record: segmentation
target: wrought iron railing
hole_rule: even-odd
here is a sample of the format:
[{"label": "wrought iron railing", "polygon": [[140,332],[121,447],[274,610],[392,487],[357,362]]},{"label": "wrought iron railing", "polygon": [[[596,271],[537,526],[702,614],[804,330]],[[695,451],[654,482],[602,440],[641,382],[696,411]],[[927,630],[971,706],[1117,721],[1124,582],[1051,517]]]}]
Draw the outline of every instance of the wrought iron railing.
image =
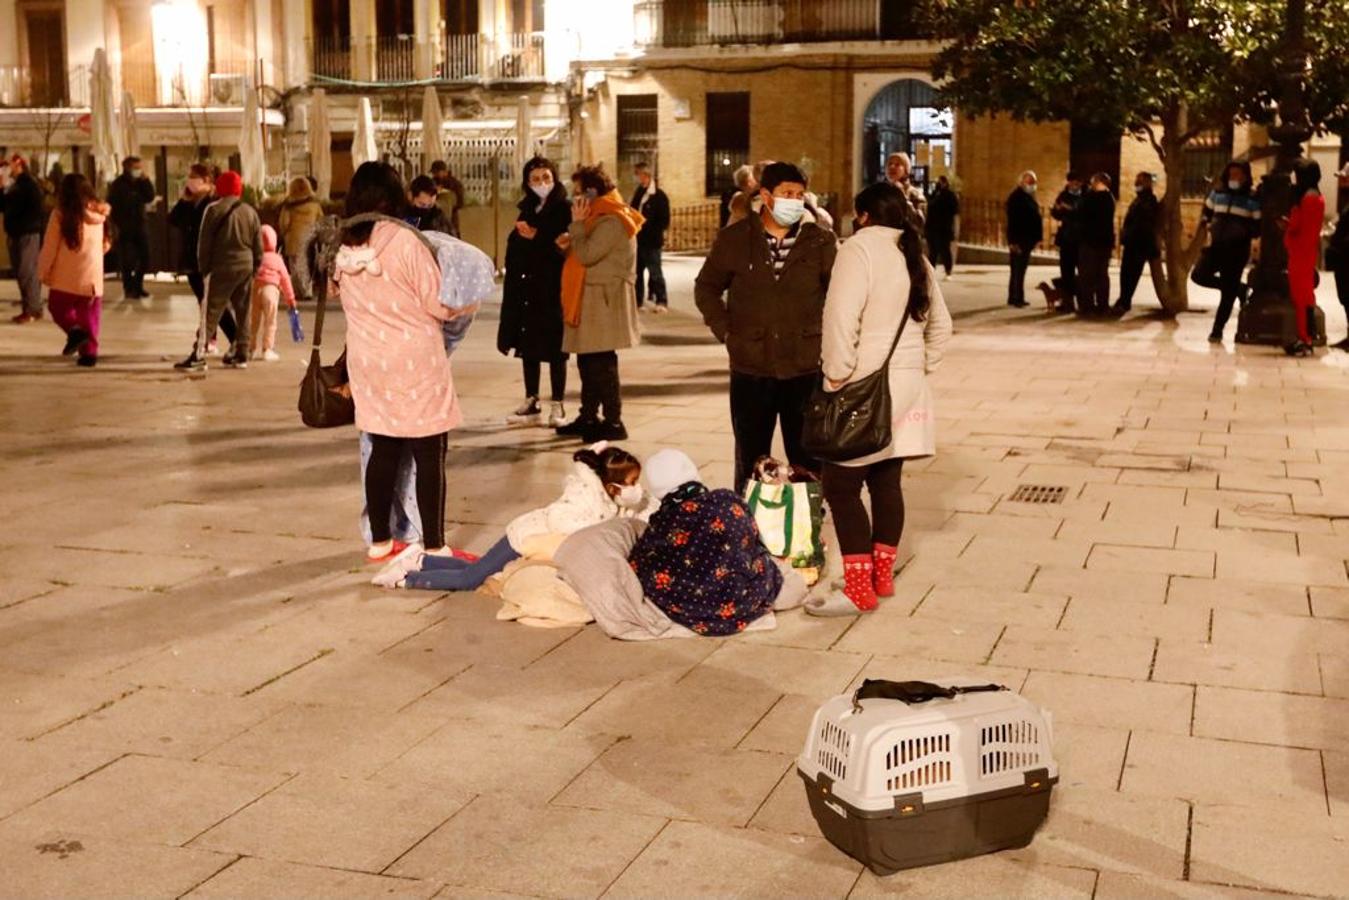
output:
[{"label": "wrought iron railing", "polygon": [[352,44],[349,37],[339,38],[314,38],[309,41],[311,71],[317,76],[339,79],[349,79],[352,75]]},{"label": "wrought iron railing", "polygon": [[544,36],[542,32],[524,32],[520,33],[484,34],[450,34],[445,37],[443,57],[438,66],[438,78],[449,81],[479,81],[542,80],[545,76]]},{"label": "wrought iron railing", "polygon": [[682,47],[718,45],[922,39],[931,35],[915,4],[887,4],[871,0],[639,0],[634,5],[636,41],[645,47]]},{"label": "wrought iron railing", "polygon": [[[255,65],[250,59],[216,60],[209,71],[168,70],[150,60],[125,59],[108,68],[113,81],[114,101],[120,108],[123,93],[128,91],[137,107],[175,107],[242,106],[244,86]],[[0,67],[0,106],[74,108],[88,107],[90,102],[90,65],[77,65],[64,72],[64,82],[37,76],[28,68],[15,66]]]}]

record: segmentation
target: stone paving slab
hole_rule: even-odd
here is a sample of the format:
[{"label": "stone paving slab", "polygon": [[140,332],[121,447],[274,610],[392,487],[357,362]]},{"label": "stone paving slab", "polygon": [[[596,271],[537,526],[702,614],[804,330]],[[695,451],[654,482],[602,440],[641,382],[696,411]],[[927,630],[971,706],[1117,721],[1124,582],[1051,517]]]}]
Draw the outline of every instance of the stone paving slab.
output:
[{"label": "stone paving slab", "polygon": [[[292,409],[305,352],[283,345],[283,362],[185,379],[167,369],[191,332],[197,307],[180,289],[157,284],[149,304],[108,303],[104,358],[94,372],[72,369],[49,325],[0,329],[0,469],[11,526],[0,541],[0,893],[22,896],[510,897],[833,896],[1164,897],[1344,895],[1349,832],[1349,354],[1290,361],[1271,348],[1208,345],[1206,314],[1166,322],[1141,311],[1121,324],[1082,322],[992,304],[1005,273],[971,266],[944,284],[958,332],[937,376],[939,455],[906,465],[907,523],[895,596],[865,620],[821,620],[784,612],[775,630],[730,639],[616,643],[594,628],[541,630],[495,620],[496,603],[482,596],[387,592],[369,586],[354,525],[361,494],[351,433],[302,429]],[[793,764],[818,703],[867,679],[959,677],[1002,683],[1050,709],[1061,778],[1049,821],[1028,849],[878,878],[821,839]],[[450,539],[481,552],[514,515],[552,499],[574,449],[540,430],[503,428],[499,417],[518,402],[518,368],[495,353],[496,310],[489,306],[454,360],[468,420],[450,439]],[[724,359],[692,314],[689,287],[697,260],[671,260],[672,315],[644,320],[649,341],[621,358],[632,451],[685,446],[714,484],[732,473]],[[1064,487],[1062,504],[1030,504],[1010,499],[1022,483]],[[1325,303],[1332,335],[1346,327],[1337,304]]]}]

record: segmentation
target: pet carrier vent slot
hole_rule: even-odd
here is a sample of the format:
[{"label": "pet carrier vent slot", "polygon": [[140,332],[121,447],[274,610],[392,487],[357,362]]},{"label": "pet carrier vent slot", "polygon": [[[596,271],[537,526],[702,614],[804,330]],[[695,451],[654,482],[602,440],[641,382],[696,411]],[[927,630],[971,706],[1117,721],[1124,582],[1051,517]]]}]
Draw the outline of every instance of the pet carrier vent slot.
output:
[{"label": "pet carrier vent slot", "polygon": [[833,722],[825,722],[821,729],[820,738],[820,745],[817,752],[817,762],[834,780],[844,780],[847,772],[847,762],[851,745],[851,735]]},{"label": "pet carrier vent slot", "polygon": [[1067,486],[1037,485],[1023,484],[1018,486],[1009,498],[1010,502],[1019,502],[1037,504],[1062,504],[1066,498]]},{"label": "pet carrier vent slot", "polygon": [[886,754],[886,790],[892,792],[900,792],[948,783],[952,779],[951,735],[947,733],[907,739],[894,744]]},{"label": "pet carrier vent slot", "polygon": [[1018,771],[1040,764],[1038,727],[1034,724],[1023,720],[982,727],[980,735],[980,776],[988,776],[1010,771]]}]

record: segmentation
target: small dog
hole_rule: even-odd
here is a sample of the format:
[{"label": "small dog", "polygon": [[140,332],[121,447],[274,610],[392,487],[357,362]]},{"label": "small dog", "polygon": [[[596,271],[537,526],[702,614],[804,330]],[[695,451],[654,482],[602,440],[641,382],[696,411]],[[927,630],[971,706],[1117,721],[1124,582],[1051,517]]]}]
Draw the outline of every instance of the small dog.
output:
[{"label": "small dog", "polygon": [[791,483],[807,483],[817,481],[818,477],[813,473],[801,466],[789,465],[770,456],[763,456],[756,463],[754,469],[754,479],[762,483],[770,485],[783,485]]}]

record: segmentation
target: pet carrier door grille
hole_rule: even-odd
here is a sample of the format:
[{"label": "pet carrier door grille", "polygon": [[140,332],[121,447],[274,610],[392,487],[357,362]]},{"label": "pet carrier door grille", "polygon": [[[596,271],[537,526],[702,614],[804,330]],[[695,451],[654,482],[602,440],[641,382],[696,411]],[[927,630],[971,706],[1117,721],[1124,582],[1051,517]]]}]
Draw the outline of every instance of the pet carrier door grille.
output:
[{"label": "pet carrier door grille", "polygon": [[819,746],[817,754],[817,762],[830,776],[837,780],[845,779],[847,772],[847,765],[852,739],[851,735],[832,722],[826,722],[821,729]]},{"label": "pet carrier door grille", "polygon": [[886,753],[886,791],[897,792],[932,786],[949,782],[952,777],[951,734],[947,733],[906,739],[897,743]]},{"label": "pet carrier door grille", "polygon": [[980,728],[980,776],[988,776],[1038,765],[1040,761],[1038,728],[1033,723],[1022,720]]}]

